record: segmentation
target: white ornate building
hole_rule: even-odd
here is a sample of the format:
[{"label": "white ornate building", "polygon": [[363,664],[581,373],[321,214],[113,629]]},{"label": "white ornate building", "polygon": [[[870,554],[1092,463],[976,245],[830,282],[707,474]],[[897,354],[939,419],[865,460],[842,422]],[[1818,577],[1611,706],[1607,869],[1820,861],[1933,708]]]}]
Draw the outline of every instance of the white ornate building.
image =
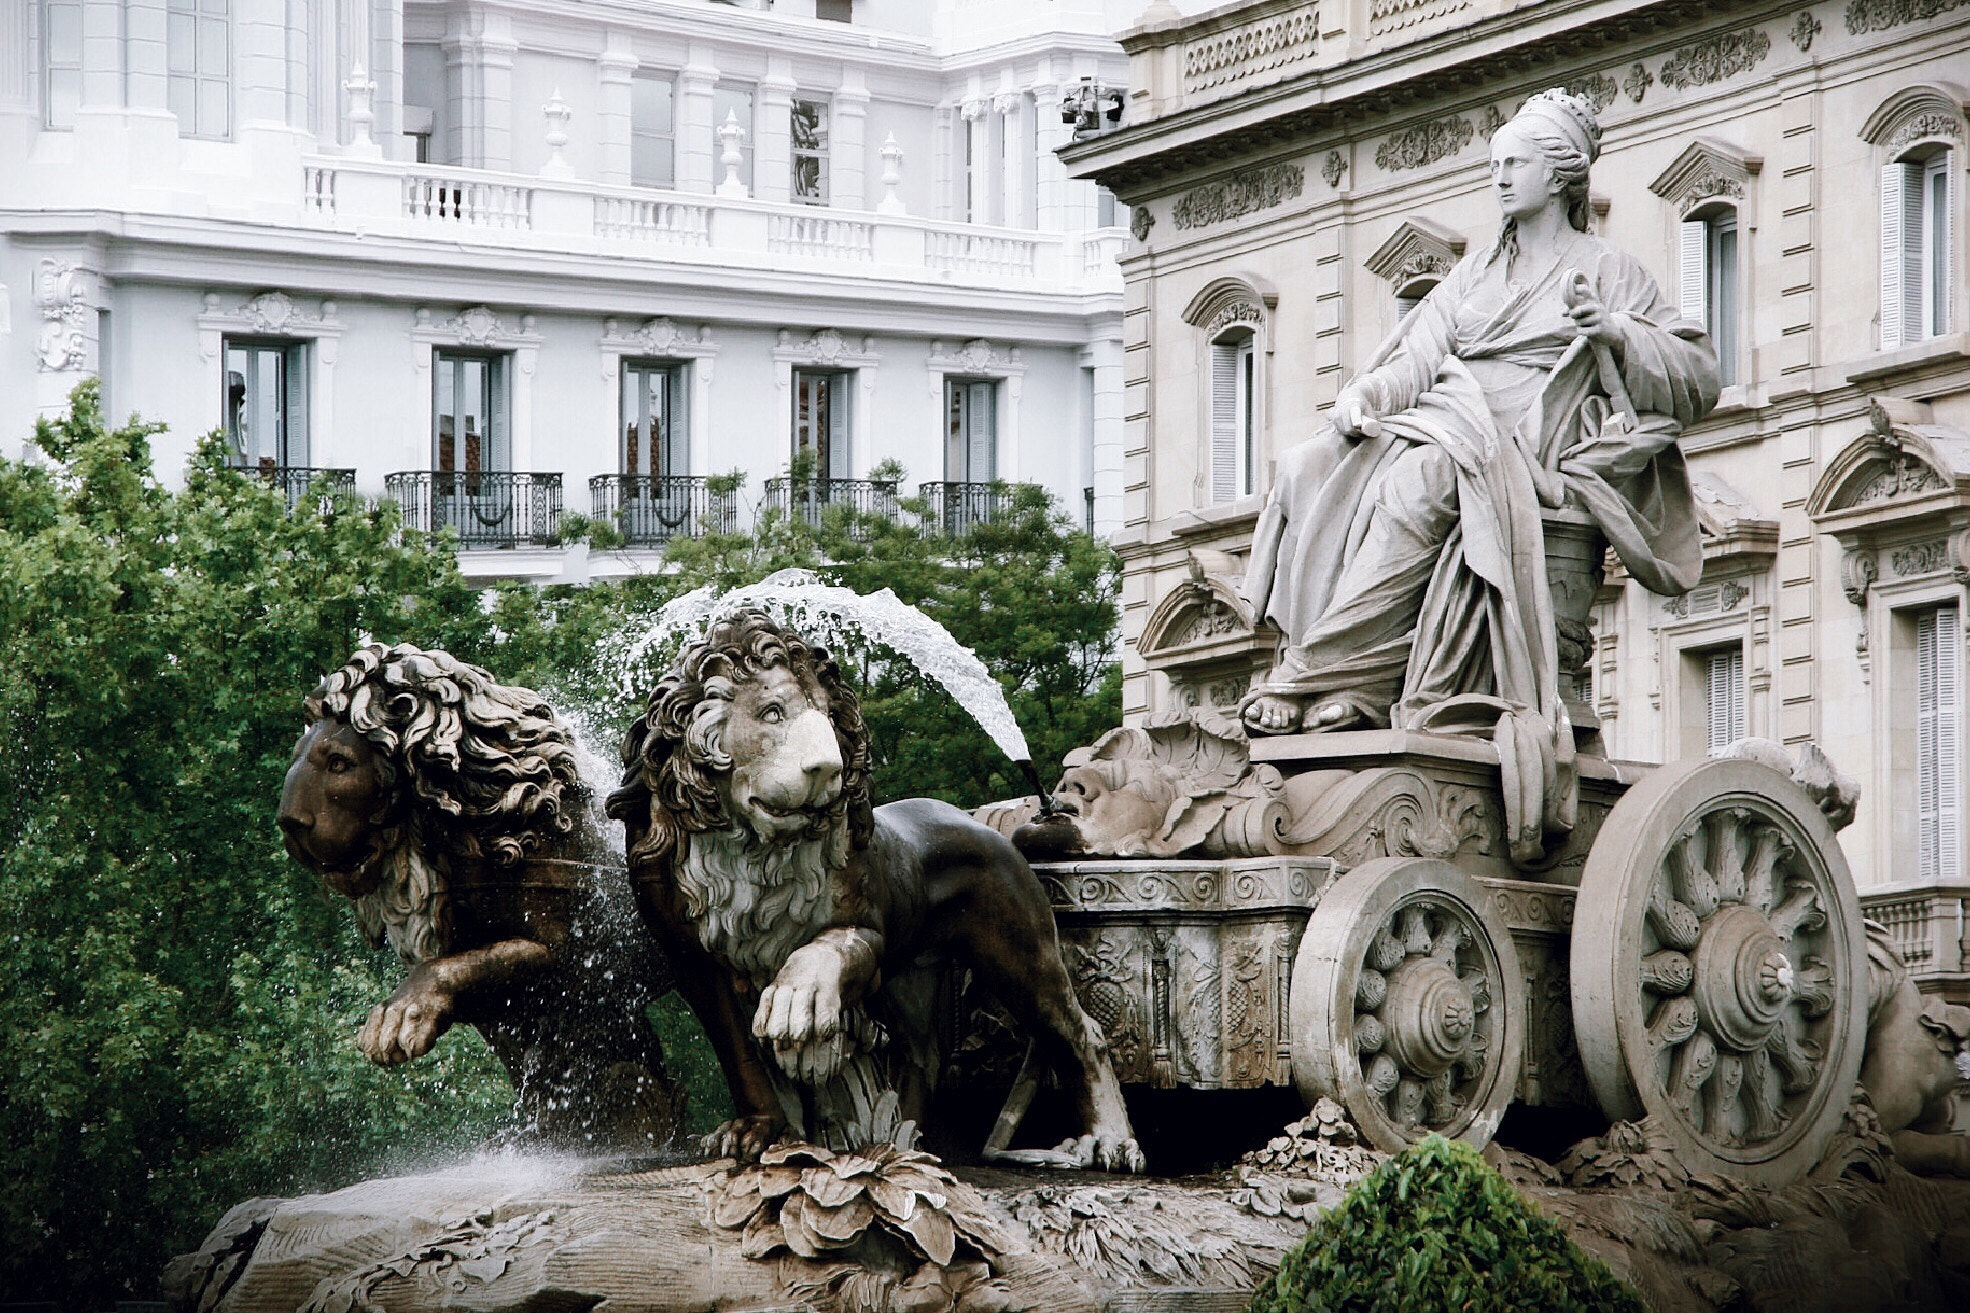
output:
[{"label": "white ornate building", "polygon": [[[10,456],[83,376],[101,375],[112,411],[167,422],[158,468],[173,478],[199,434],[224,428],[243,464],[350,473],[359,492],[401,496],[413,518],[459,526],[475,574],[551,578],[648,567],[663,537],[748,515],[768,497],[884,505],[924,484],[947,515],[990,511],[979,485],[995,479],[1037,481],[1103,531],[1121,523],[1121,243],[1113,197],[1068,175],[1053,151],[1073,135],[1060,104],[1084,84],[1122,86],[1127,61],[1111,37],[1140,5],[1129,0],[645,0],[603,3],[392,0],[0,0],[0,438]],[[545,545],[562,510],[613,519],[632,546],[606,555]],[[775,483],[802,449],[822,483],[802,494]],[[747,473],[736,497],[706,488],[707,475]],[[908,470],[901,489],[869,479],[891,461]],[[1085,126],[1107,125],[1092,94]]]},{"label": "white ornate building", "polygon": [[1970,289],[1966,279],[1965,167],[1970,165],[1970,5],[1960,0],[1248,0],[1188,18],[1159,3],[1121,40],[1131,57],[1129,109],[1122,130],[1066,150],[1070,164],[1136,209],[1125,275],[1124,623],[1127,715],[1238,696],[1272,653],[1238,594],[1244,553],[1278,453],[1305,437],[1351,372],[1462,253],[1490,241],[1499,219],[1487,180],[1486,139],[1532,91],[1563,84],[1594,100],[1606,134],[1593,179],[1595,224],[1710,326],[1729,383],[1714,414],[1683,436],[1705,518],[1706,577],[1687,597],[1663,600],[1611,571],[1599,597],[1586,698],[1615,757],[1667,760],[1745,735],[1818,742],[1865,787],[1860,816],[1842,840],[1864,892],[1932,986],[1970,993],[1970,838],[1963,681],[1970,557]]}]

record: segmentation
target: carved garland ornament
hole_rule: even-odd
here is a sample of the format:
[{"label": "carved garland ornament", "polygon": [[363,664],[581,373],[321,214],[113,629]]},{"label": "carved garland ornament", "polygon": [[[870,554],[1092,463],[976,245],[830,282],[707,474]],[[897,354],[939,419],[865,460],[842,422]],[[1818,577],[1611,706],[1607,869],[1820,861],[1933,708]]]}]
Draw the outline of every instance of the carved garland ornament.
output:
[{"label": "carved garland ornament", "polygon": [[1339,151],[1332,151],[1326,156],[1321,168],[1321,175],[1330,188],[1337,188],[1348,169],[1348,161]]},{"label": "carved garland ornament", "polygon": [[1946,541],[1938,540],[1896,548],[1891,554],[1890,561],[1895,574],[1900,577],[1907,577],[1939,571],[1948,563],[1948,545]]},{"label": "carved garland ornament", "polygon": [[1900,25],[1932,18],[1959,9],[1970,0],[1852,0],[1845,10],[1844,18],[1847,31],[1854,35],[1887,30]]},{"label": "carved garland ornament", "polygon": [[1809,52],[1813,41],[1823,29],[1822,25],[1809,10],[1797,15],[1789,34],[1794,45],[1803,53]]},{"label": "carved garland ornament", "polygon": [[1614,78],[1604,73],[1596,73],[1565,83],[1566,91],[1590,101],[1597,114],[1603,111],[1615,100],[1620,88]]},{"label": "carved garland ornament", "polygon": [[1962,122],[1954,116],[1938,113],[1925,113],[1912,118],[1897,129],[1888,139],[1886,150],[1890,158],[1897,156],[1920,140],[1939,137],[1960,140],[1963,136]]},{"label": "carved garland ornament", "polygon": [[38,266],[34,298],[43,318],[37,348],[37,363],[42,372],[55,372],[88,368],[88,320],[92,307],[95,272],[68,262],[44,258]]},{"label": "carved garland ornament", "polygon": [[1378,148],[1375,157],[1377,166],[1388,172],[1424,167],[1456,154],[1473,141],[1476,131],[1470,120],[1460,115],[1430,121],[1391,135]]},{"label": "carved garland ornament", "polygon": [[1178,229],[1191,229],[1228,221],[1261,210],[1275,207],[1302,194],[1304,187],[1304,170],[1297,164],[1275,164],[1242,171],[1223,181],[1194,188],[1179,199],[1172,213],[1173,221]]},{"label": "carved garland ornament", "polygon": [[1660,78],[1664,85],[1681,89],[1713,84],[1752,69],[1770,53],[1770,37],[1761,30],[1756,28],[1720,34],[1679,48],[1661,67]]}]

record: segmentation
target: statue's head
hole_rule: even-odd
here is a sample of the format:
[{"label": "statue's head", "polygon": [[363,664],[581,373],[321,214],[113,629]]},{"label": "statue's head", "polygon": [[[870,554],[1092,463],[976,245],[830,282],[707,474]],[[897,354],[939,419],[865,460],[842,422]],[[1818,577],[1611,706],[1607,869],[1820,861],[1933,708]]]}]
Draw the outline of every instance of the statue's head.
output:
[{"label": "statue's head", "polygon": [[1551,89],[1533,95],[1513,118],[1493,134],[1491,145],[1491,174],[1507,223],[1554,204],[1562,205],[1573,229],[1587,230],[1589,207],[1589,171],[1600,150],[1601,131],[1590,102],[1561,89]]}]

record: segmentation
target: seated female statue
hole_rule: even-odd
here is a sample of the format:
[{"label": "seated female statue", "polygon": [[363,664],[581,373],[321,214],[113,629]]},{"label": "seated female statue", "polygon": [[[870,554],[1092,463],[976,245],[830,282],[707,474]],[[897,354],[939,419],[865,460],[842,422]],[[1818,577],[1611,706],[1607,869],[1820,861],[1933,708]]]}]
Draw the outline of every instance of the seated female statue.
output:
[{"label": "seated female statue", "polygon": [[[1683,319],[1637,260],[1587,232],[1589,167],[1599,153],[1600,129],[1588,102],[1558,89],[1535,95],[1491,140],[1490,176],[1504,217],[1498,238],[1460,262],[1342,389],[1324,426],[1280,458],[1246,575],[1255,615],[1263,615],[1285,635],[1278,663],[1240,706],[1248,729],[1261,734],[1374,726],[1493,728],[1508,763],[1552,781],[1555,755],[1570,761],[1571,735],[1558,691],[1554,619],[1546,578],[1541,510],[1566,505],[1587,511],[1637,581],[1660,594],[1687,592],[1701,576],[1700,544],[1690,487],[1675,438],[1709,410],[1718,394],[1717,360],[1701,325]],[[1566,789],[1544,789],[1545,830],[1569,829]],[[1536,850],[1540,815],[1508,819],[1530,827],[1515,835],[1515,849]]]}]

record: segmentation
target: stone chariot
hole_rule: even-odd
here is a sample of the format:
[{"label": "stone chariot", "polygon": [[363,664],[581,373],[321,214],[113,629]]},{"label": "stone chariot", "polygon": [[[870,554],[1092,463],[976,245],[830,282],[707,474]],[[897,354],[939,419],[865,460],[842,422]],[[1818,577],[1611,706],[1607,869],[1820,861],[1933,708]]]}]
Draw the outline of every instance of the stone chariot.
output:
[{"label": "stone chariot", "polygon": [[[1037,818],[1031,805],[987,812],[1026,849],[1054,901],[1064,951],[1086,1010],[1105,1027],[1119,1075],[1137,1085],[1217,1090],[1287,1086],[1340,1101],[1370,1141],[1391,1152],[1431,1131],[1484,1145],[1511,1105],[1578,1110],[1660,1126],[1688,1168],[1773,1186],[1795,1179],[1816,1163],[1842,1121],[1863,1062],[1868,1010],[1866,943],[1852,876],[1819,801],[1790,775],[1764,762],[1720,757],[1649,766],[1608,759],[1590,706],[1571,700],[1579,780],[1578,820],[1562,845],[1527,865],[1508,855],[1498,753],[1488,738],[1388,729],[1249,739],[1222,705],[1226,662],[1263,644],[1220,571],[1228,559],[1199,552],[1193,579],[1162,619],[1161,660],[1190,682],[1189,704],[1074,753],[1054,801],[1066,819]],[[1587,615],[1601,580],[1603,543],[1584,517],[1548,512],[1546,556],[1560,634],[1562,688],[1574,688],[1592,647]]]}]

